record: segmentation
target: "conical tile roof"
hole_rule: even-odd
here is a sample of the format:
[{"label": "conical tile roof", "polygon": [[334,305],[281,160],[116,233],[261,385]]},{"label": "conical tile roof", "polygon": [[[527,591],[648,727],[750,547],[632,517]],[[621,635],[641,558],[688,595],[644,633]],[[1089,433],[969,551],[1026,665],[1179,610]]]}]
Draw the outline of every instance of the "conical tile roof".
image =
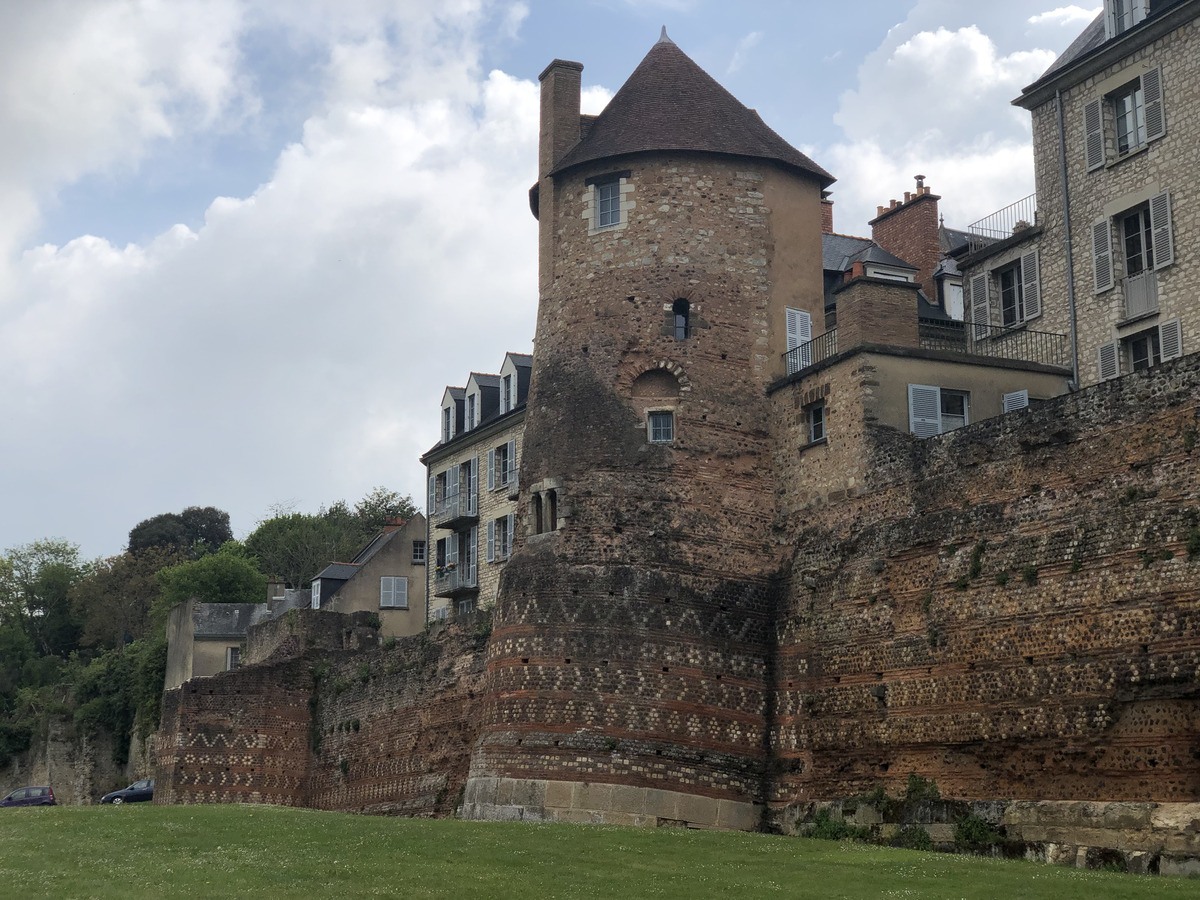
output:
[{"label": "conical tile roof", "polygon": [[742,104],[666,37],[665,32],[594,122],[586,137],[569,150],[551,171],[552,175],[588,162],[637,152],[683,150],[726,154],[772,160],[815,177],[824,189],[835,180],[833,176],[785,141],[754,112]]}]

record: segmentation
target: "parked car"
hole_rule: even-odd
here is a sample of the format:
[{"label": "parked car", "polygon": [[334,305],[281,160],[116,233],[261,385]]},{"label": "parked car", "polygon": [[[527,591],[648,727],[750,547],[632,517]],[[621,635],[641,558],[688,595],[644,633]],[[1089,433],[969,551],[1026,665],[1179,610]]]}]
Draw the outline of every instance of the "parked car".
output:
[{"label": "parked car", "polygon": [[57,805],[52,789],[47,786],[31,786],[16,790],[0,800],[0,807],[21,806],[48,806]]},{"label": "parked car", "polygon": [[153,800],[154,784],[154,779],[144,779],[135,782],[127,787],[104,795],[101,799],[101,804],[110,803],[116,805],[124,803],[148,801]]}]

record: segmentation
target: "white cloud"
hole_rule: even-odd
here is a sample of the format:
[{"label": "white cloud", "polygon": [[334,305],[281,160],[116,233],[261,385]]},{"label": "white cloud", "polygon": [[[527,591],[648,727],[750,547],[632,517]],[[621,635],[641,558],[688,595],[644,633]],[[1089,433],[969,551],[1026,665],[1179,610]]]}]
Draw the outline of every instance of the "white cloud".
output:
[{"label": "white cloud", "polygon": [[755,31],[749,33],[739,40],[725,74],[730,75],[738,71],[743,65],[748,54],[760,41],[762,37],[762,32]]},{"label": "white cloud", "polygon": [[[243,532],[276,501],[295,497],[303,510],[343,497],[352,501],[380,482],[421,498],[425,482],[416,458],[436,440],[436,399],[446,383],[462,383],[470,370],[497,371],[506,350],[529,351],[536,308],[536,227],[525,195],[536,177],[538,88],[531,82],[479,71],[477,37],[489,14],[482,4],[462,3],[416,15],[411,5],[392,4],[372,23],[369,4],[350,6],[342,27],[330,36],[320,109],[306,120],[300,140],[282,150],[268,181],[249,197],[216,198],[196,231],[177,225],[150,241],[121,248],[92,235],[14,256],[10,283],[0,293],[0,410],[7,432],[0,453],[0,496],[23,498],[18,519],[10,515],[0,534],[0,547],[55,533],[83,541],[88,553],[116,551],[129,528],[145,516],[195,503],[226,508]],[[141,123],[136,135],[108,139],[108,150],[55,169],[60,174],[108,164],[174,127],[172,92],[135,72],[100,74],[134,97],[98,116],[92,132],[103,137],[120,130],[112,121]],[[195,117],[210,122],[235,88],[216,88],[219,78],[194,76]],[[328,7],[314,3],[298,6],[295,35],[320,34]],[[65,98],[86,76],[77,69],[61,90]]]},{"label": "white cloud", "polygon": [[1027,20],[1031,24],[1056,24],[1062,26],[1076,26],[1088,24],[1102,11],[1102,7],[1088,9],[1075,5],[1060,7],[1047,12],[1034,15]]},{"label": "white cloud", "polygon": [[879,206],[913,188],[913,174],[926,174],[930,186],[944,198],[941,207],[950,225],[960,227],[1033,191],[1029,114],[1008,102],[1052,62],[1055,54],[1044,50],[1023,50],[1004,55],[976,25],[959,28],[921,31],[871,54],[860,68],[857,88],[843,94],[835,120],[846,138],[819,152],[822,163],[840,178],[834,186],[836,228],[861,234]]}]

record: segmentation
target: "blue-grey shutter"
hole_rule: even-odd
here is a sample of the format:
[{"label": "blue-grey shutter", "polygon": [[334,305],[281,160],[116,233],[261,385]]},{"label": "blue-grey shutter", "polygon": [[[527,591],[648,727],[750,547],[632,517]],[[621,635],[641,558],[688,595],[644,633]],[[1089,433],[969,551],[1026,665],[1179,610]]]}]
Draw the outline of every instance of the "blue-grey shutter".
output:
[{"label": "blue-grey shutter", "polygon": [[1020,409],[1028,407],[1029,403],[1028,390],[1022,390],[1003,394],[1003,412],[1008,413]]},{"label": "blue-grey shutter", "polygon": [[1105,161],[1103,127],[1103,114],[1102,99],[1098,98],[1086,104],[1084,108],[1085,154],[1087,171],[1092,171],[1103,166]]},{"label": "blue-grey shutter", "polygon": [[515,438],[507,443],[507,455],[505,479],[505,484],[512,484],[516,477],[517,464],[515,446]]},{"label": "blue-grey shutter", "polygon": [[1038,251],[1034,250],[1022,255],[1021,260],[1021,266],[1023,286],[1023,298],[1024,312],[1026,321],[1040,316],[1041,312]]},{"label": "blue-grey shutter", "polygon": [[1166,361],[1183,356],[1181,321],[1177,318],[1160,324],[1159,329],[1161,361]]},{"label": "blue-grey shutter", "polygon": [[488,490],[494,490],[496,486],[495,469],[495,449],[489,449],[487,457],[487,469],[488,473],[487,478]]},{"label": "blue-grey shutter", "polygon": [[1103,381],[1115,378],[1120,374],[1119,357],[1119,346],[1117,340],[1099,345],[1098,350],[1098,360],[1099,380]]},{"label": "blue-grey shutter", "polygon": [[488,520],[486,530],[486,559],[489,563],[495,561],[495,520]]},{"label": "blue-grey shutter", "polygon": [[1144,101],[1144,109],[1146,128],[1146,141],[1151,141],[1162,137],[1166,134],[1164,109],[1162,98],[1161,68],[1157,67],[1149,70],[1142,75],[1141,79]]},{"label": "blue-grey shutter", "polygon": [[472,526],[469,535],[469,544],[468,561],[470,566],[469,570],[474,577],[475,566],[477,559],[478,529],[477,526]]},{"label": "blue-grey shutter", "polygon": [[990,325],[990,315],[988,291],[988,277],[987,272],[973,276],[969,280],[969,287],[971,310],[971,318],[975,339],[979,340],[988,336]]},{"label": "blue-grey shutter", "polygon": [[1092,226],[1092,245],[1094,280],[1094,292],[1099,293],[1111,289],[1114,284],[1112,257],[1110,223],[1106,217]]},{"label": "blue-grey shutter", "polygon": [[507,535],[506,558],[511,557],[513,550],[514,526],[514,516],[511,512],[507,517],[506,527]]},{"label": "blue-grey shutter", "polygon": [[408,609],[407,586],[407,577],[401,576],[396,576],[393,581],[394,589],[394,607]]},{"label": "blue-grey shutter", "polygon": [[477,506],[478,484],[478,474],[479,458],[477,456],[470,459],[470,467],[468,491],[468,511],[473,514],[476,510]]},{"label": "blue-grey shutter", "polygon": [[922,439],[941,434],[940,401],[940,391],[939,387],[908,384],[910,419],[910,431]]},{"label": "blue-grey shutter", "polygon": [[436,497],[436,476],[430,476],[428,480],[428,495],[427,516],[432,517],[435,511]]},{"label": "blue-grey shutter", "polygon": [[380,577],[380,606],[386,608],[391,607],[394,601],[392,585],[393,579],[389,576]]},{"label": "blue-grey shutter", "polygon": [[1155,271],[1174,263],[1171,217],[1171,207],[1169,193],[1162,192],[1149,200],[1149,207]]}]

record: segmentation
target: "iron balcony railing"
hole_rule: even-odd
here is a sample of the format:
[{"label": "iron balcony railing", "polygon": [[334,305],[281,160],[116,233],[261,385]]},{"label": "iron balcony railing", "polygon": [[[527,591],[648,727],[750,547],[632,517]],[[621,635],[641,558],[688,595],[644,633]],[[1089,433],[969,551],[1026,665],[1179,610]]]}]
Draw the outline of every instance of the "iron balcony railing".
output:
[{"label": "iron balcony railing", "polygon": [[788,351],[785,355],[786,373],[790,375],[808,368],[836,354],[837,350],[837,328],[832,328],[821,335]]},{"label": "iron balcony railing", "polygon": [[461,488],[447,494],[436,502],[434,513],[434,526],[441,527],[462,519],[469,519],[477,516],[477,499],[476,492]]},{"label": "iron balcony railing", "polygon": [[989,215],[967,227],[969,252],[973,253],[989,245],[1013,236],[1037,224],[1037,198],[1035,193]]},{"label": "iron balcony railing", "polygon": [[996,358],[1067,368],[1071,366],[1069,345],[1066,335],[1035,331],[1024,328],[1006,328],[965,323],[951,320],[918,319],[919,346],[924,349]]},{"label": "iron balcony railing", "polygon": [[456,564],[452,563],[438,568],[435,573],[434,592],[436,596],[452,596],[460,592],[477,589],[477,577],[476,566],[472,563]]}]

